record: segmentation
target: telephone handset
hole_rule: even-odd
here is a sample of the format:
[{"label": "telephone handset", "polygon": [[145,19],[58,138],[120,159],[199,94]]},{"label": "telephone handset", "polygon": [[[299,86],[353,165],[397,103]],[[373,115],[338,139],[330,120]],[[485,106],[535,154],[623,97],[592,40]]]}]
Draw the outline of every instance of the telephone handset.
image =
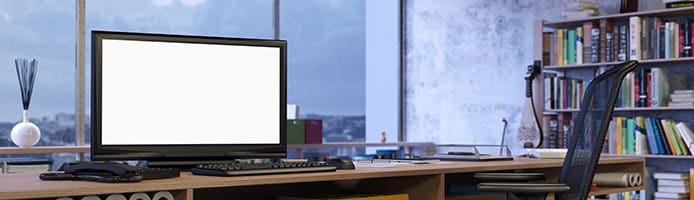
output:
[{"label": "telephone handset", "polygon": [[38,177],[43,180],[83,180],[101,182],[117,183],[134,182],[140,182],[143,178],[142,173],[143,169],[139,167],[125,164],[109,162],[92,162],[88,163],[71,165],[64,168],[64,173],[43,173]]}]

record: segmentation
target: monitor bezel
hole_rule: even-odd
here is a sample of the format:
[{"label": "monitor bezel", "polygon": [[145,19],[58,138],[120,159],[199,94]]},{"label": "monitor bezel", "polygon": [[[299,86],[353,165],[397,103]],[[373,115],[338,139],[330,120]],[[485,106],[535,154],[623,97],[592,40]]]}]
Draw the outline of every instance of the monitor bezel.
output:
[{"label": "monitor bezel", "polygon": [[[287,137],[286,132],[286,88],[287,42],[283,40],[275,40],[221,37],[146,33],[120,32],[110,31],[92,30],[91,83],[91,134],[92,138],[91,147],[91,160],[145,160],[151,163],[156,162],[169,163],[173,165],[186,164],[208,163],[214,161],[222,161],[246,158],[286,158]],[[278,118],[280,126],[280,140],[278,144],[211,144],[189,145],[174,144],[160,145],[103,145],[101,134],[102,69],[102,43],[104,39],[185,43],[233,45],[275,47],[280,48],[280,97],[279,104],[280,110]]]}]

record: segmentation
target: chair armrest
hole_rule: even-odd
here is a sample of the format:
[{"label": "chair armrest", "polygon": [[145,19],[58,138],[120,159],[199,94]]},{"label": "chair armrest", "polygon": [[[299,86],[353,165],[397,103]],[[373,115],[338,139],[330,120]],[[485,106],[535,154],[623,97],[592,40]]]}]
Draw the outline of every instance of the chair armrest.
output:
[{"label": "chair armrest", "polygon": [[483,180],[507,181],[522,182],[520,181],[526,182],[534,180],[544,180],[546,179],[544,173],[476,173],[472,176],[476,179]]},{"label": "chair armrest", "polygon": [[483,192],[504,192],[511,193],[530,194],[553,193],[557,193],[568,192],[570,189],[569,185],[557,183],[555,184],[549,183],[481,183],[478,185],[478,189]]}]

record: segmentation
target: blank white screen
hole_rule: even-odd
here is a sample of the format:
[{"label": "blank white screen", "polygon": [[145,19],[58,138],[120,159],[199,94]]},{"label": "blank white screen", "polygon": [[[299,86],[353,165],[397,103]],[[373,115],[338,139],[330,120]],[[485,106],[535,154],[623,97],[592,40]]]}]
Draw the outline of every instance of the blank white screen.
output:
[{"label": "blank white screen", "polygon": [[102,145],[146,145],[169,144],[279,144],[280,140],[280,48],[234,45],[222,45],[119,40],[105,39],[102,43],[102,84],[101,129]]}]

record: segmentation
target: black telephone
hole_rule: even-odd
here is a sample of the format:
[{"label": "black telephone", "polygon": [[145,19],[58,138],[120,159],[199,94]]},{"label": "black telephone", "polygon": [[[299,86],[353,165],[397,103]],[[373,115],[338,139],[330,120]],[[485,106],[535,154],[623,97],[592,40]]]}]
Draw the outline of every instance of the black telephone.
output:
[{"label": "black telephone", "polygon": [[70,165],[64,168],[64,173],[43,173],[38,177],[42,180],[83,180],[100,182],[117,183],[138,182],[143,179],[143,168],[120,163],[110,162],[90,162],[88,163]]}]

